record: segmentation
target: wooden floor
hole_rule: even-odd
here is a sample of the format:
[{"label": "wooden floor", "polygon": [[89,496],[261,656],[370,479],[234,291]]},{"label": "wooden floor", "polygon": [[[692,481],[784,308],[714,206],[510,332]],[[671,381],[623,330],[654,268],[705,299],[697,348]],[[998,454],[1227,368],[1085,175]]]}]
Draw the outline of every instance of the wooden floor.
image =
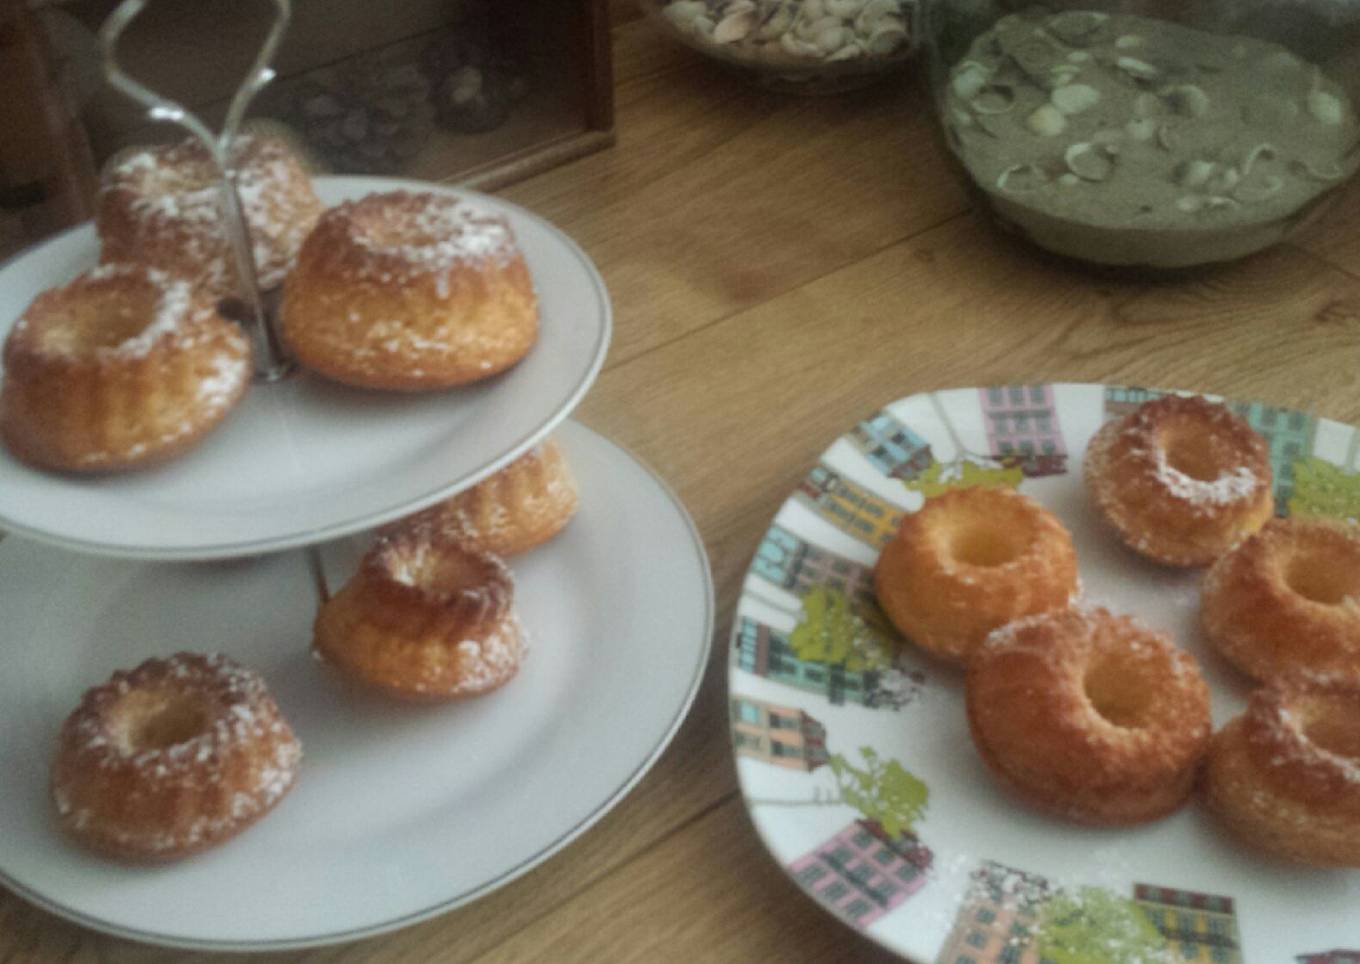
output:
[{"label": "wooden floor", "polygon": [[[646,22],[631,21],[616,28],[618,146],[508,189],[506,196],[547,216],[578,240],[599,265],[613,296],[617,328],[607,366],[577,417],[641,455],[666,478],[691,510],[710,552],[719,603],[713,660],[692,714],[651,775],[594,830],[544,866],[470,907],[388,936],[334,949],[269,956],[270,960],[507,962],[891,960],[804,898],[757,842],[737,792],[725,723],[726,638],[741,576],[771,516],[828,442],[893,398],[931,388],[1052,379],[1144,383],[1253,397],[1356,423],[1360,416],[1360,191],[1288,246],[1183,282],[1143,284],[1097,278],[1043,258],[996,232],[973,212],[936,146],[925,95],[907,79],[837,98],[793,99],[757,90],[658,37]],[[0,893],[0,961],[158,961],[185,957],[90,934]]]}]

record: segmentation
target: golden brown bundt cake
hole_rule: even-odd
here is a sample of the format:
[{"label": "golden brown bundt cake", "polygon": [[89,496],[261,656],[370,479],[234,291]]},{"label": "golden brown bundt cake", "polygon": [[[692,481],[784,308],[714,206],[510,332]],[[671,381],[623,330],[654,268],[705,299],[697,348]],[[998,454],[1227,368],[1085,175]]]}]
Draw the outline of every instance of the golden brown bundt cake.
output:
[{"label": "golden brown bundt cake", "polygon": [[1207,747],[1211,731],[1209,691],[1193,658],[1165,637],[1128,618],[1098,608],[1062,610],[1027,616],[995,631],[968,662],[966,700],[972,737],[983,760],[1001,781],[1028,801],[1067,818],[1090,824],[1129,824],[1160,818],[1181,806],[1192,791],[1197,765]]},{"label": "golden brown bundt cake", "polygon": [[106,471],[129,468],[168,459],[193,446],[228,414],[246,391],[252,372],[250,345],[238,326],[224,317],[186,282],[144,265],[105,265],[86,273],[65,286],[41,293],[11,330],[3,349],[4,380],[0,385],[0,436],[13,455],[38,467],[70,471]]},{"label": "golden brown bundt cake", "polygon": [[[96,221],[104,262],[143,262],[188,279],[216,299],[237,291],[235,260],[223,229],[217,171],[205,147],[192,138],[174,145],[140,148],[118,155],[103,174]],[[257,275],[261,288],[273,288],[282,283],[305,239],[324,209],[301,162],[284,140],[276,137],[242,134],[233,145],[238,193],[251,237]]]},{"label": "golden brown bundt cake", "polygon": [[467,490],[412,517],[444,527],[459,535],[464,543],[503,557],[513,556],[546,542],[560,532],[571,519],[577,509],[577,492],[574,479],[560,447],[553,439],[548,439],[500,471]]},{"label": "golden brown bundt cake", "polygon": [[1084,465],[1084,482],[1098,509],[1126,544],[1139,553],[1166,565],[1205,566],[1261,527],[1273,514],[1270,465],[1267,444],[1247,423],[1224,406],[1202,398],[1169,395],[1147,402],[1123,418],[1106,423],[1089,442]]},{"label": "golden brown bundt cake", "polygon": [[1243,843],[1275,855],[1307,864],[1360,867],[1360,688],[1348,683],[1296,679],[1265,686],[1253,693],[1246,711],[1214,736],[1206,770],[1205,797],[1210,809]]},{"label": "golden brown bundt cake", "polygon": [[478,381],[506,370],[522,359],[538,338],[538,303],[528,268],[505,218],[447,194],[397,192],[370,195],[327,211],[306,241],[285,287],[281,316],[283,336],[301,364],[327,377],[356,386],[408,390],[437,389]]},{"label": "golden brown bundt cake", "polygon": [[1033,500],[1007,487],[975,487],[945,493],[927,500],[919,510],[904,517],[894,538],[884,546],[873,575],[878,602],[895,626],[911,641],[937,657],[961,664],[993,629],[1023,615],[1067,606],[1077,590],[1076,556],[1069,533],[1053,515]]},{"label": "golden brown bundt cake", "polygon": [[90,689],[63,725],[51,774],[51,792],[60,826],[81,843],[98,852],[125,859],[173,860],[221,843],[268,813],[293,786],[302,749],[259,675],[222,656],[179,653],[169,658],[148,660],[131,671],[118,671],[105,683]]},{"label": "golden brown bundt cake", "polygon": [[1322,518],[1272,519],[1256,534],[1217,561],[1206,576],[1201,599],[1201,618],[1206,633],[1221,654],[1243,671],[1261,681],[1296,675],[1322,676],[1360,686],[1360,524]]},{"label": "golden brown bundt cake", "polygon": [[319,609],[314,628],[314,652],[350,677],[398,698],[432,701],[479,695],[500,687],[516,674],[526,648],[522,629],[512,609],[513,585],[510,572],[498,557],[466,546],[438,526],[417,521],[382,534],[365,556],[356,575]]}]

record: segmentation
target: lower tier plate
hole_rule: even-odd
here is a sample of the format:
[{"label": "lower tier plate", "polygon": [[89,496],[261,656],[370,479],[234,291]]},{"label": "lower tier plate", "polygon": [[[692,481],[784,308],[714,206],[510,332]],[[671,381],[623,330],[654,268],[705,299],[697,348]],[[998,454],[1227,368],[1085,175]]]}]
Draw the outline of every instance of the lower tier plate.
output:
[{"label": "lower tier plate", "polygon": [[[560,850],[598,820],[640,780],[668,743],[691,704],[707,658],[713,615],[711,582],[702,543],[682,507],[660,481],[624,451],[590,430],[568,421],[557,435],[579,480],[579,515],[556,540],[510,562],[516,577],[515,607],[531,638],[531,651],[518,677],[484,698],[441,706],[402,705],[357,691],[309,655],[310,631],[318,596],[308,555],[301,551],[232,563],[140,564],[79,557],[10,536],[0,543],[0,732],[0,774],[0,882],[42,908],[95,929],[151,943],[216,950],[262,950],[325,944],[372,935],[436,915],[499,888]],[[269,816],[234,840],[181,863],[157,867],[130,866],[88,856],[55,829],[47,791],[48,769],[60,723],[86,689],[119,668],[182,649],[222,652],[260,671],[305,746],[298,785]],[[321,548],[323,567],[332,588],[352,570],[363,543],[354,537]]]}]

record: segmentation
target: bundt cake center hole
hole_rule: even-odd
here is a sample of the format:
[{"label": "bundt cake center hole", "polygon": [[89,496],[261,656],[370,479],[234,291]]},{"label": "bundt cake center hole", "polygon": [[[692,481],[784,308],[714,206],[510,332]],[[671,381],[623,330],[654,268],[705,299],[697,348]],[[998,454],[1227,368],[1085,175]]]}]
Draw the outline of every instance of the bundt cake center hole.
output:
[{"label": "bundt cake center hole", "polygon": [[1303,728],[1305,737],[1319,748],[1352,761],[1360,767],[1360,705],[1354,697],[1336,696],[1318,696],[1312,698],[1312,704],[1308,709],[1308,718]]},{"label": "bundt cake center hole", "polygon": [[485,582],[486,574],[474,558],[460,551],[437,551],[427,546],[418,546],[399,553],[391,561],[391,571],[397,581],[429,591],[444,594],[453,594],[465,589],[478,587]]},{"label": "bundt cake center hole", "polygon": [[129,751],[161,750],[189,741],[203,734],[208,728],[207,716],[200,702],[182,693],[133,691],[123,698],[117,709],[117,715],[122,725],[114,728],[121,731],[121,741]]},{"label": "bundt cake center hole", "polygon": [[1293,591],[1308,600],[1325,605],[1340,605],[1349,600],[1360,602],[1360,571],[1344,568],[1336,564],[1340,560],[1331,560],[1308,555],[1303,555],[1292,560],[1288,566],[1285,574],[1286,582]]},{"label": "bundt cake center hole", "polygon": [[1209,446],[1201,436],[1183,432],[1170,431],[1163,440],[1163,448],[1165,452],[1167,465],[1173,469],[1192,479],[1205,482],[1212,482],[1218,479],[1225,469],[1230,467],[1220,465]]},{"label": "bundt cake center hole", "polygon": [[66,306],[66,310],[46,328],[44,341],[47,348],[64,354],[75,355],[118,346],[140,334],[151,323],[156,307],[156,295],[149,290],[111,293],[99,298],[85,298]]},{"label": "bundt cake center hole", "polygon": [[964,564],[982,567],[999,567],[1011,562],[1024,554],[1027,545],[1017,532],[1010,530],[1003,524],[977,522],[964,524],[954,530],[950,542],[950,551],[955,560]]},{"label": "bundt cake center hole", "polygon": [[1084,682],[1085,695],[1097,714],[1112,725],[1123,728],[1137,728],[1143,725],[1151,704],[1151,681],[1146,679],[1146,668],[1131,660],[1114,657],[1107,657],[1093,662],[1088,670]]}]

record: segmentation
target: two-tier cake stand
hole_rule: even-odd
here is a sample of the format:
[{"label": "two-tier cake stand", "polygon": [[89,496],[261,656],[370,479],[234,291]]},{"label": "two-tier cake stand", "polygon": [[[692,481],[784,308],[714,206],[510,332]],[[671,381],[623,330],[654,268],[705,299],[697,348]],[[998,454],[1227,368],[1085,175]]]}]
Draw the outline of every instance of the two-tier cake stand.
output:
[{"label": "two-tier cake stand", "polygon": [[[0,882],[37,905],[96,929],[154,943],[222,950],[280,949],[355,939],[416,922],[474,899],[523,874],[584,832],[637,783],[669,742],[690,705],[706,664],[713,617],[711,581],[701,541],[682,506],[656,476],[610,441],[567,419],[601,369],[612,329],[607,291],[590,260],[567,236],[536,215],[507,202],[443,186],[367,178],[319,178],[314,186],[327,205],[390,189],[448,191],[503,214],[511,223],[541,299],[541,337],[526,359],[510,372],[471,387],[416,396],[348,389],[304,372],[258,380],[238,409],[192,452],[163,466],[122,475],[75,477],[40,472],[0,454],[0,597]],[[261,672],[305,747],[298,785],[265,820],[216,849],[163,867],[126,865],[89,855],[58,832],[47,793],[48,767],[62,720],[86,688],[146,659],[183,650],[223,653]],[[504,466],[554,431],[579,481],[580,507],[569,527],[552,542],[514,560],[516,610],[532,641],[529,657],[511,684],[483,698],[438,706],[397,705],[347,684],[310,655],[311,625],[320,600],[352,574],[371,528],[448,497]],[[99,243],[87,223],[0,265],[0,341],[36,294],[96,264]]]}]

